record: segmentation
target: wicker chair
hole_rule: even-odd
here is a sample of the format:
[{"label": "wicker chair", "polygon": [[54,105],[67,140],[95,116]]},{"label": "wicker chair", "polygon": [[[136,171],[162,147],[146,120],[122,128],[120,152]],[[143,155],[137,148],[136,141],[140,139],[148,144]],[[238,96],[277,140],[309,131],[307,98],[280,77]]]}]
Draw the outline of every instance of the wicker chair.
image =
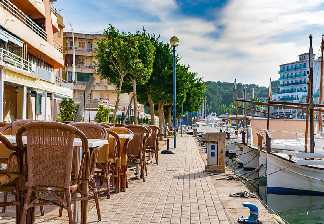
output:
[{"label": "wicker chair", "polygon": [[[30,122],[32,122],[32,120],[26,120],[20,119],[22,120],[15,120],[14,122],[10,123],[4,123],[2,127],[1,128],[1,133],[5,135],[16,135],[17,132],[19,128],[26,124]],[[12,152],[11,148],[10,150],[4,143],[3,147],[0,147],[0,161],[2,164],[6,164]],[[11,193],[9,192],[4,192],[3,196],[4,198],[4,202],[6,202],[8,197],[8,193]],[[40,207],[41,215],[44,215],[44,212],[43,207]],[[4,206],[3,206],[2,211],[4,214],[6,210],[6,206]]]},{"label": "wicker chair", "polygon": [[[108,138],[108,134],[105,128],[99,124],[95,123],[94,123],[75,122],[77,123],[70,123],[70,125],[75,127],[82,131],[88,139],[106,139]],[[99,197],[96,184],[95,175],[95,171],[97,158],[98,156],[99,150],[94,150],[91,152],[90,159],[90,171],[89,186],[90,192],[92,192],[95,201],[97,212],[98,219],[100,222],[101,218],[101,215],[99,201]],[[109,179],[108,177],[107,186],[108,193],[110,196],[110,186]]]},{"label": "wicker chair", "polygon": [[[88,201],[87,185],[90,171],[89,167],[90,161],[90,155],[88,147],[88,142],[86,136],[79,130],[75,127],[60,123],[52,122],[32,122],[25,125],[18,130],[16,138],[17,142],[17,147],[24,150],[26,155],[27,171],[23,171],[27,178],[26,186],[27,192],[24,200],[24,204],[21,215],[20,223],[24,224],[25,222],[27,211],[30,208],[40,204],[50,203],[67,209],[70,224],[74,223],[71,204],[71,199],[76,200],[75,193],[81,193],[81,198],[77,199]],[[71,177],[73,173],[72,165],[74,152],[73,142],[75,137],[80,138],[82,142],[82,152],[83,150],[82,160],[77,170],[76,179],[72,181]],[[27,143],[25,148],[23,141],[23,134],[27,139]],[[43,198],[44,193],[52,194],[52,197]],[[82,209],[81,213],[87,213],[82,205]],[[34,194],[36,198],[32,197]]]},{"label": "wicker chair", "polygon": [[[120,147],[119,156],[117,160],[115,165],[118,173],[116,175],[115,182],[120,189],[120,191],[125,191],[128,186],[127,177],[127,171],[128,165],[127,161],[128,161],[127,157],[127,153],[129,144],[132,140],[133,139],[119,139],[120,143]],[[110,132],[118,134],[133,134],[133,133],[130,129],[123,127],[113,127],[108,129]]]},{"label": "wicker chair", "polygon": [[148,126],[148,127],[151,131],[151,133],[148,138],[147,140],[146,147],[146,152],[150,154],[154,154],[155,160],[157,165],[158,165],[158,161],[159,147],[158,136],[159,138],[160,131],[159,127],[152,125]]},{"label": "wicker chair", "polygon": [[[19,163],[19,161],[18,163],[20,157],[19,150],[15,147],[8,141],[6,137],[1,134],[0,133],[0,138],[1,146],[4,146],[6,150],[10,151],[8,158],[1,158],[2,160],[1,162],[6,164],[7,166],[5,170],[1,170],[0,173],[0,192],[4,192],[4,201],[0,203],[0,207],[4,207],[3,208],[2,212],[5,212],[6,208],[6,206],[11,206],[16,205],[16,215],[18,218],[19,214],[19,191],[18,178],[20,174]],[[15,195],[15,200],[9,202],[7,201],[7,197],[8,193],[11,193]]]},{"label": "wicker chair", "polygon": [[147,127],[142,126],[138,125],[128,125],[127,128],[128,128],[134,133],[134,137],[132,141],[129,144],[127,153],[128,159],[129,162],[134,163],[140,165],[140,176],[143,180],[144,183],[145,181],[145,173],[147,176],[147,167],[146,163],[145,154],[146,142],[150,132]]},{"label": "wicker chair", "polygon": [[109,130],[109,126],[102,124],[106,129],[109,136],[109,144],[105,146],[101,149],[99,150],[98,155],[96,166],[100,170],[99,172],[103,178],[103,180],[107,180],[107,198],[110,198],[110,177],[113,176],[112,181],[113,179],[113,184],[116,193],[120,193],[120,169],[121,171],[120,162],[120,157],[121,145],[119,137],[115,132]]}]

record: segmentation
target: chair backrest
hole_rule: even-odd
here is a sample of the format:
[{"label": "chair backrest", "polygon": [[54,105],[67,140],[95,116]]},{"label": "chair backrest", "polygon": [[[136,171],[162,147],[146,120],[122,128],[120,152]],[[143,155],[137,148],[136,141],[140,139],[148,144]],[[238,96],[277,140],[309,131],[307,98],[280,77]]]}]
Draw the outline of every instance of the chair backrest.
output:
[{"label": "chair backrest", "polygon": [[148,138],[147,141],[147,147],[151,148],[155,148],[157,143],[157,141],[160,131],[159,127],[158,127],[154,125],[149,125],[148,127],[151,131],[151,133]]},{"label": "chair backrest", "polygon": [[146,127],[138,125],[128,125],[127,128],[131,130],[133,132],[134,136],[131,142],[129,143],[128,148],[127,154],[128,156],[137,157],[139,156],[144,152],[145,148],[146,141],[149,134],[149,130]]},{"label": "chair backrest", "polygon": [[19,129],[16,137],[17,141],[17,145],[20,149],[24,148],[23,135],[26,136],[27,141],[25,149],[26,150],[27,172],[27,185],[31,187],[47,187],[68,188],[71,183],[72,164],[73,154],[73,148],[74,138],[80,138],[82,142],[83,158],[82,164],[85,170],[80,170],[82,173],[82,178],[88,178],[89,172],[89,155],[88,142],[86,136],[79,130],[75,127],[66,124],[55,122],[30,122]]},{"label": "chair backrest", "polygon": [[107,139],[108,135],[105,127],[97,123],[76,122],[72,123],[69,124],[77,128],[83,132],[88,139]]},{"label": "chair backrest", "polygon": [[[133,132],[129,129],[125,127],[112,127],[108,129],[110,133],[111,132],[118,134],[133,134]],[[124,140],[120,139],[120,146],[121,148],[125,148],[128,149],[128,144],[129,146],[130,139],[128,139]]]},{"label": "chair backrest", "polygon": [[[83,132],[88,139],[106,139],[108,138],[108,134],[105,127],[97,123],[75,122],[68,124],[77,128],[82,132]],[[94,173],[96,166],[98,155],[99,157],[100,150],[104,150],[105,146],[104,146],[99,150],[95,150],[91,153],[90,164],[90,175],[94,174]]]},{"label": "chair backrest", "polygon": [[19,119],[12,122],[12,123],[3,128],[2,133],[5,134],[12,135],[16,135],[18,130],[23,126],[28,123],[33,122],[33,120],[27,119],[28,120],[23,119]]}]

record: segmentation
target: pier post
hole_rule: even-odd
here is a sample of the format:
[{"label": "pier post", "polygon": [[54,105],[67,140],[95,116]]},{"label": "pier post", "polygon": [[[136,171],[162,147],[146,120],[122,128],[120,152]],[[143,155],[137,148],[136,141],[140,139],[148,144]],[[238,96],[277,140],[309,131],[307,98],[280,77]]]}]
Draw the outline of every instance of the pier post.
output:
[{"label": "pier post", "polygon": [[267,153],[271,153],[271,136],[269,132],[267,130],[266,135],[266,149]]}]

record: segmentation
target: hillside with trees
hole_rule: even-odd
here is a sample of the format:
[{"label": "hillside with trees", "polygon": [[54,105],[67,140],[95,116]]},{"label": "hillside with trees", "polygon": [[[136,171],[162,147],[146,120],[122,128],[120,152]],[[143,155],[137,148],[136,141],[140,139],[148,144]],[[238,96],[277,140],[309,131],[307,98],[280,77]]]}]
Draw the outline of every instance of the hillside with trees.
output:
[{"label": "hillside with trees", "polygon": [[[234,83],[224,82],[219,82],[210,81],[206,82],[207,90],[206,94],[207,96],[208,112],[215,112],[218,114],[229,113],[233,112],[234,108],[233,104],[233,100],[236,93],[238,98],[243,98],[244,87],[246,90],[246,99],[252,99],[253,92],[254,90],[254,99],[264,101],[268,96],[268,87],[259,86],[254,84],[245,84],[237,83],[237,88],[235,94],[234,88]],[[279,91],[279,81],[272,81],[272,90],[273,94]]]}]

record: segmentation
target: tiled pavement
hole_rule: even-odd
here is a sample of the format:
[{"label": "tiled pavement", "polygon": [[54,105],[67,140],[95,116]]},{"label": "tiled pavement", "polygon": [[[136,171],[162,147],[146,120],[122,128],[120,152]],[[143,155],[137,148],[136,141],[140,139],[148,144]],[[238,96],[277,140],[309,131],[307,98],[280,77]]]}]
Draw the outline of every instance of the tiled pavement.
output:
[{"label": "tiled pavement", "polygon": [[[204,172],[204,163],[197,149],[197,145],[191,136],[178,137],[178,147],[173,155],[160,155],[160,159],[159,166],[155,165],[148,165],[148,176],[145,183],[140,180],[134,180],[130,181],[129,188],[124,192],[112,195],[111,199],[102,199],[101,202],[102,223],[118,223],[122,224],[131,223],[164,223],[179,224],[194,223],[207,224],[230,223],[228,217],[211,180]],[[44,219],[40,220],[39,217],[37,223],[67,223],[66,215],[62,220],[57,218],[57,209],[46,215]],[[89,213],[89,222],[92,223],[96,222],[96,212],[95,208],[92,204]],[[13,223],[13,220],[3,218],[0,223]]]}]

